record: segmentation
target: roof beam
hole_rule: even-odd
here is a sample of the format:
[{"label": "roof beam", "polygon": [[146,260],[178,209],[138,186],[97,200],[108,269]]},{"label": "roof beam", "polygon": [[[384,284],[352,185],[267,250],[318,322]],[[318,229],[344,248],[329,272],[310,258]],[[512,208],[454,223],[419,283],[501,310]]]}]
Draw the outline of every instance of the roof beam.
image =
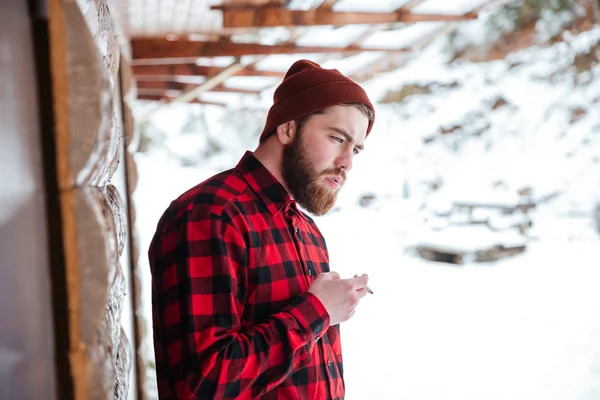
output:
[{"label": "roof beam", "polygon": [[180,96],[172,100],[171,102],[187,102],[195,98],[200,94],[211,90],[217,86],[222,84],[225,80],[245,68],[245,67],[238,58],[237,60],[217,74],[211,77],[201,84],[186,91]]},{"label": "roof beam", "polygon": [[[163,91],[186,91],[199,85],[195,84],[173,81],[155,81],[141,80],[138,76],[136,84],[137,88],[142,92],[146,90]],[[234,93],[247,94],[260,94],[261,90],[255,90],[231,87],[227,87],[222,85],[219,85],[211,89],[212,92]]]},{"label": "roof beam", "polygon": [[[138,100],[159,101],[167,101],[172,98],[167,96],[152,94],[138,94]],[[207,105],[213,105],[217,106],[226,107],[228,104],[218,102],[203,100],[197,98],[189,101],[189,103]]]},{"label": "roof beam", "polygon": [[[351,78],[357,81],[363,81],[368,78],[370,74],[387,72],[399,68],[405,63],[408,53],[396,57],[393,55],[388,55],[368,65],[362,70],[352,75]],[[448,34],[456,29],[457,22],[452,22],[419,39],[415,42],[410,44],[412,48],[417,49],[427,46],[433,39],[439,35]],[[488,1],[471,11],[470,14],[477,14],[477,13],[501,7],[515,0],[488,0]],[[415,0],[408,3],[414,2],[418,2]]]},{"label": "roof beam", "polygon": [[[142,79],[146,76],[159,77],[163,80],[174,80],[179,76],[183,77],[192,76],[214,76],[223,70],[223,67],[209,66],[198,65],[194,63],[188,63],[186,64],[174,64],[152,65],[136,65],[132,66],[133,72],[137,79]],[[248,67],[237,73],[236,76],[248,76],[271,77],[280,78],[284,77],[285,73],[278,71],[259,70],[253,67]]]},{"label": "roof beam", "polygon": [[333,7],[339,0],[324,0],[318,8],[318,9],[322,9],[331,10]]},{"label": "roof beam", "polygon": [[[354,40],[350,45],[353,46],[360,46],[360,44],[371,36],[378,32],[382,31],[386,27],[382,25],[373,25],[365,32]],[[411,9],[427,0],[410,0],[399,8],[394,11],[396,13],[410,12]]]},{"label": "roof beam", "polygon": [[288,5],[291,0],[264,0],[262,1],[229,1],[219,4],[211,5],[210,8],[212,10],[223,10],[240,9],[244,9],[262,7],[284,7]]},{"label": "roof beam", "polygon": [[409,1],[402,6],[401,6],[399,10],[409,10],[416,7],[425,1],[427,0],[409,0]]},{"label": "roof beam", "polygon": [[137,60],[176,59],[193,59],[201,57],[231,56],[238,57],[249,55],[295,54],[302,53],[344,53],[360,51],[369,51],[403,53],[406,49],[382,49],[342,47],[300,46],[288,44],[265,45],[253,43],[238,43],[225,41],[221,42],[208,42],[184,40],[171,41],[164,39],[140,39],[132,41],[133,60]]},{"label": "roof beam", "polygon": [[186,91],[178,97],[168,98],[163,98],[153,107],[144,111],[146,112],[137,119],[140,123],[148,119],[150,115],[159,109],[170,105],[174,103],[183,102],[190,102],[197,98],[201,93],[210,91],[215,87],[222,84],[227,78],[234,75],[245,67],[238,58],[236,61],[231,64],[217,75],[211,77],[205,82]]},{"label": "roof beam", "polygon": [[347,12],[334,12],[328,9],[293,10],[282,8],[269,7],[267,8],[227,10],[223,11],[223,28],[257,27],[277,27],[329,25],[341,26],[349,24],[384,24],[398,22],[404,22],[408,23],[430,21],[456,21],[477,19],[477,13],[469,13],[461,15],[417,14],[407,12],[389,13]]}]

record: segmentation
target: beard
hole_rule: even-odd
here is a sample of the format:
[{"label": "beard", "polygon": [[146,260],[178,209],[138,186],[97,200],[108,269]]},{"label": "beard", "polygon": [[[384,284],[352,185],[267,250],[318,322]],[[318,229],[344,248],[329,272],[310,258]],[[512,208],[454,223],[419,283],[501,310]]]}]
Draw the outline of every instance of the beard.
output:
[{"label": "beard", "polygon": [[[332,208],[336,201],[339,189],[345,181],[346,175],[343,169],[339,168],[334,168],[321,171],[316,171],[309,157],[309,152],[303,144],[301,131],[299,131],[293,142],[285,146],[283,151],[282,174],[287,186],[296,202],[310,213],[319,216],[325,214]],[[328,176],[341,176],[342,180],[339,184],[338,190],[334,190],[323,184],[323,178]]]}]

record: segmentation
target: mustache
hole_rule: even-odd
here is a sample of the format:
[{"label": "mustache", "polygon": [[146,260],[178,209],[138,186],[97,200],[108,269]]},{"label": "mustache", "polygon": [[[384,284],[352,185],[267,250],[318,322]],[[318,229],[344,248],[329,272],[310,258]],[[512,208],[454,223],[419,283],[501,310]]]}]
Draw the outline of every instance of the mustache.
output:
[{"label": "mustache", "polygon": [[321,172],[319,176],[340,176],[342,179],[342,183],[346,181],[347,176],[345,170],[341,168],[331,168],[333,169],[328,169]]}]

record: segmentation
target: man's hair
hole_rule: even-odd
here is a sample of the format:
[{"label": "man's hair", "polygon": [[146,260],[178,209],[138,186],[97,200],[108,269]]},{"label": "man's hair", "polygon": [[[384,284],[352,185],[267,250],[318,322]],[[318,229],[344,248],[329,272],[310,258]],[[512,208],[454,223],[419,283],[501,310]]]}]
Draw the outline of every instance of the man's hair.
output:
[{"label": "man's hair", "polygon": [[[364,104],[355,102],[348,103],[341,104],[339,105],[346,106],[351,106],[356,108],[360,110],[368,119],[369,123],[373,122],[374,115],[372,111],[369,107]],[[308,121],[312,116],[319,114],[324,114],[326,110],[320,110],[318,111],[303,117],[296,119],[296,131],[299,132],[303,129],[302,128]]]}]

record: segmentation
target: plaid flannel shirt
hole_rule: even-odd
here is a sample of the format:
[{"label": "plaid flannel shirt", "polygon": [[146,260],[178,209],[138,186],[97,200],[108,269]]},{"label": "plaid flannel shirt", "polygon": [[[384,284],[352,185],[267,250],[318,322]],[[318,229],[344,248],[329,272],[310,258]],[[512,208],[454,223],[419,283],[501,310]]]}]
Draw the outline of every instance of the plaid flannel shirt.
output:
[{"label": "plaid flannel shirt", "polygon": [[217,175],[191,189],[172,202],[159,221],[149,252],[152,280],[153,324],[159,399],[343,399],[345,395],[339,325],[330,326],[328,313],[318,298],[306,290],[318,274],[329,271],[328,254],[324,238],[312,219],[299,210],[284,188],[251,153],[247,152],[235,168]]}]

